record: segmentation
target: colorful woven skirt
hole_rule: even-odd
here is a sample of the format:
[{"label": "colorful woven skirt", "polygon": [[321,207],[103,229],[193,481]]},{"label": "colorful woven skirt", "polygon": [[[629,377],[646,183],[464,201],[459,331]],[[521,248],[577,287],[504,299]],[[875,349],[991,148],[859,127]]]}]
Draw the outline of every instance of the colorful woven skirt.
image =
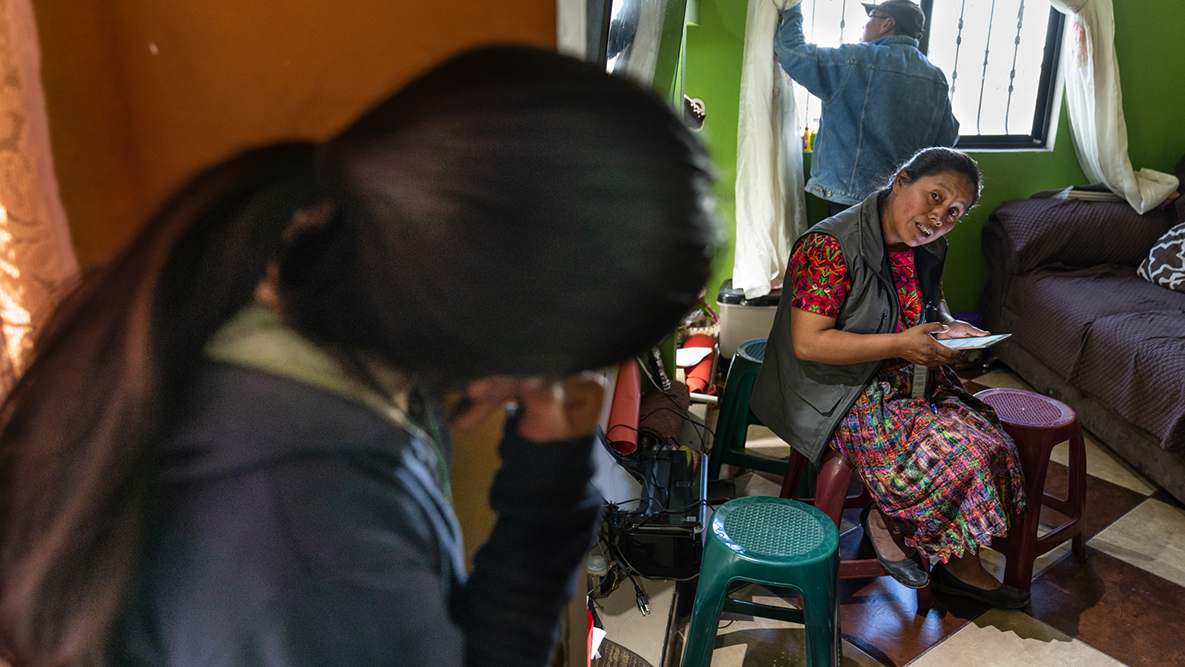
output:
[{"label": "colorful woven skirt", "polygon": [[924,398],[910,399],[912,365],[902,360],[887,361],[836,429],[830,444],[853,464],[892,529],[927,556],[937,556],[944,562],[990,544],[992,536],[1006,535],[1010,525],[1025,509],[1023,477],[1015,444],[1002,429],[994,410],[965,391],[954,372],[945,367],[930,369],[929,389]]}]

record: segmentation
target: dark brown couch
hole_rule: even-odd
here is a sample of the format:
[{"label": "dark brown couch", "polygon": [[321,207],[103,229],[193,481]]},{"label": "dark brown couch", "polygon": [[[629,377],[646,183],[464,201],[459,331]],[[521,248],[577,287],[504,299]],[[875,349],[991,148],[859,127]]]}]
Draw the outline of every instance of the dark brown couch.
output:
[{"label": "dark brown couch", "polygon": [[1013,336],[992,350],[1007,366],[1040,391],[1063,401],[1076,410],[1082,425],[1141,472],[1176,497],[1185,501],[1185,295],[1143,280],[1135,271],[1156,240],[1176,222],[1177,214],[1171,210],[1138,215],[1125,203],[1045,199],[1006,201],[991,216],[983,231],[983,249],[992,272],[979,307],[993,333],[1010,332]]}]

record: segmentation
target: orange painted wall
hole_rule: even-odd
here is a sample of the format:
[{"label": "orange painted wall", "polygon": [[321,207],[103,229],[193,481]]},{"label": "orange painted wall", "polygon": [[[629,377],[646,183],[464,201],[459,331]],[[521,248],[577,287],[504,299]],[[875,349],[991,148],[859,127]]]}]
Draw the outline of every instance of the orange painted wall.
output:
[{"label": "orange painted wall", "polygon": [[147,209],[142,192],[140,174],[133,172],[128,119],[131,101],[125,93],[122,74],[114,49],[117,15],[106,0],[35,0],[34,5],[42,53],[42,78],[46,94],[51,139],[59,185],[80,263],[85,267],[109,257],[138,225]]},{"label": "orange painted wall", "polygon": [[[128,239],[155,205],[193,171],[238,149],[274,139],[326,137],[386,94],[430,65],[469,46],[493,42],[516,42],[555,47],[555,0],[451,0],[443,3],[406,0],[353,0],[349,2],[237,0],[34,0],[43,57],[43,70],[57,174],[80,263],[87,268],[110,258]],[[453,477],[454,500],[470,552],[484,539],[494,519],[485,499],[498,460],[495,449],[501,422],[495,419],[474,433],[458,436]]]},{"label": "orange painted wall", "polygon": [[416,2],[409,0],[354,0],[350,2],[235,0],[164,2],[157,0],[34,0],[41,38],[51,131],[63,197],[82,264],[90,266],[111,256],[158,201],[194,170],[239,148],[272,139],[322,137],[338,129],[380,97],[438,60],[474,44],[511,41],[553,47],[555,42],[555,0],[455,0],[448,2]]}]

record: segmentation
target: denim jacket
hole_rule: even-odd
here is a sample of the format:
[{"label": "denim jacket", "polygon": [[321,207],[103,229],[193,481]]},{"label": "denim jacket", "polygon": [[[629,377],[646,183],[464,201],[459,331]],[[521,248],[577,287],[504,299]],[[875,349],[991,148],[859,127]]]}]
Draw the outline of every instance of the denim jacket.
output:
[{"label": "denim jacket", "polygon": [[800,5],[782,12],[774,44],[777,60],[787,74],[823,102],[822,116],[815,142],[807,191],[823,199],[844,204],[857,204],[888,181],[898,166],[919,149],[934,146],[953,146],[958,138],[959,125],[952,112],[945,75],[918,50],[918,40],[895,34],[867,43],[845,44],[833,49],[805,43]]}]

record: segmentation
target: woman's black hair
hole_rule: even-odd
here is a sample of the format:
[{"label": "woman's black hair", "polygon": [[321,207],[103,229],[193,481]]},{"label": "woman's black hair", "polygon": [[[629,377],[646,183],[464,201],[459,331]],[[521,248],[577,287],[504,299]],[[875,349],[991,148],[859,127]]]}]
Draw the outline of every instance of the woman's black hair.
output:
[{"label": "woman's black hair", "polygon": [[954,148],[940,147],[932,147],[919,150],[899,166],[882,190],[886,193],[891,190],[898,173],[905,172],[911,182],[924,177],[949,172],[963,174],[972,186],[972,198],[968,206],[968,211],[976,205],[982,189],[982,179],[976,161],[967,154]]},{"label": "woman's black hair", "polygon": [[[492,374],[557,376],[618,361],[658,341],[693,304],[706,279],[717,237],[711,205],[708,160],[702,148],[663,100],[584,63],[531,47],[488,47],[463,54],[417,79],[325,144],[295,141],[252,149],[202,172],[166,201],[127,248],[106,267],[86,277],[58,308],[38,341],[35,359],[0,409],[0,658],[19,666],[105,665],[104,647],[135,577],[158,464],[157,444],[177,419],[209,338],[250,301],[269,266],[276,266],[282,314],[293,328],[339,353],[376,355],[420,380],[440,386]],[[297,211],[324,211],[311,228],[292,224]]]},{"label": "woman's black hair", "polygon": [[558,375],[611,364],[664,336],[678,316],[691,308],[707,273],[716,232],[708,205],[708,159],[668,106],[624,81],[567,58],[541,57],[532,49],[506,49],[466,54],[442,66],[369,112],[326,147],[326,175],[335,211],[328,223],[303,236],[290,248],[281,266],[282,297],[296,326],[315,338],[379,354],[403,369],[444,382],[495,374]]}]

